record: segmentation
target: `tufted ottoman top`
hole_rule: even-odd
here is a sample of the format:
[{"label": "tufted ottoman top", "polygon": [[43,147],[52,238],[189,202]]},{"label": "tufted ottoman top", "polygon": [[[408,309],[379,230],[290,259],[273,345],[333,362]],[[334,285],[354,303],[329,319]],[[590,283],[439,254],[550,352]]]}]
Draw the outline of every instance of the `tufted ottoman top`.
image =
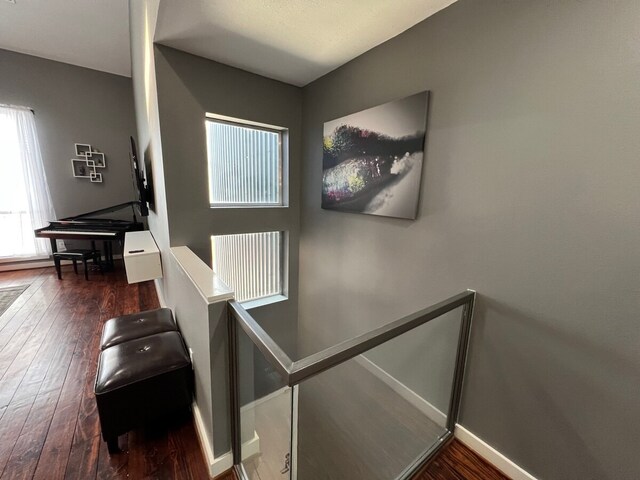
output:
[{"label": "tufted ottoman top", "polygon": [[183,343],[181,335],[175,331],[157,334],[133,340],[107,348],[101,352],[99,362],[95,386],[95,394],[99,395],[175,370],[186,367],[191,363]]},{"label": "tufted ottoman top", "polygon": [[178,330],[170,308],[161,308],[154,310],[146,311],[113,318],[107,321],[104,326],[101,341],[101,350],[118,344],[157,333]]}]

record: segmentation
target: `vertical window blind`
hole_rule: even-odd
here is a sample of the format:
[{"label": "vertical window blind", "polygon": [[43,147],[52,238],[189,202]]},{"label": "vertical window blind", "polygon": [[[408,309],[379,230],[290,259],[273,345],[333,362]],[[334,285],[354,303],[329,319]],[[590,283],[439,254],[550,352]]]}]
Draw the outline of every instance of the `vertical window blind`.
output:
[{"label": "vertical window blind", "polygon": [[213,268],[216,274],[235,291],[236,300],[242,302],[282,294],[282,264],[283,232],[261,232],[255,233],[212,236]]},{"label": "vertical window blind", "polygon": [[282,166],[281,143],[282,132],[275,130],[268,130],[210,120],[206,120],[206,125],[209,171],[209,189],[211,205],[282,205],[281,178]]}]

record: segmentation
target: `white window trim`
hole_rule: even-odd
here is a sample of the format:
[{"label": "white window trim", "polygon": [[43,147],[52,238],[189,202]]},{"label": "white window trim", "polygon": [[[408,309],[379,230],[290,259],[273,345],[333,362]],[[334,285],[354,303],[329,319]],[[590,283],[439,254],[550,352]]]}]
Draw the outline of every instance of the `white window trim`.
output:
[{"label": "white window trim", "polygon": [[288,297],[282,294],[278,294],[251,300],[239,303],[247,310],[250,310],[256,308],[272,304],[288,300]]},{"label": "white window trim", "polygon": [[[213,209],[236,208],[250,209],[279,208],[289,208],[289,128],[273,125],[206,112],[205,116],[205,129],[207,122],[215,122],[234,126],[257,129],[278,134],[279,142],[279,163],[280,201],[272,203],[218,203],[210,202],[209,206]],[[209,160],[207,157],[207,166],[209,170]],[[209,141],[207,137],[207,146]]]}]

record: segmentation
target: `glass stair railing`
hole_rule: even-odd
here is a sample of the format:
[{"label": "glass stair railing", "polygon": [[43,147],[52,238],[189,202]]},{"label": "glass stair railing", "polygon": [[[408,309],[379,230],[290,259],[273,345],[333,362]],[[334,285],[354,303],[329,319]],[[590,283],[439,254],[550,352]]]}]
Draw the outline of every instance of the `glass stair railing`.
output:
[{"label": "glass stair railing", "polygon": [[409,479],[452,438],[458,416],[475,296],[475,291],[468,290],[418,312],[294,362],[241,305],[234,301],[229,302],[230,378],[234,467],[239,478],[254,480],[366,480]]}]

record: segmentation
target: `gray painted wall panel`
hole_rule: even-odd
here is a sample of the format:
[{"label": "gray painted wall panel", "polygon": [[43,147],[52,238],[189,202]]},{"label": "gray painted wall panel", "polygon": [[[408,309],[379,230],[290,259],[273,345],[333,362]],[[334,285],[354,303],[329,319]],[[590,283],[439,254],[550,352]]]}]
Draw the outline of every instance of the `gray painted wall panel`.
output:
[{"label": "gray painted wall panel", "polygon": [[228,383],[227,316],[226,301],[208,304],[173,255],[168,252],[164,272],[166,289],[171,292],[171,301],[168,305],[173,311],[177,322],[186,344],[192,351],[193,357],[195,388],[194,396],[208,439],[212,443],[216,456],[228,452],[230,448],[229,391]]},{"label": "gray painted wall panel", "polygon": [[[134,199],[129,156],[129,136],[135,134],[135,125],[131,79],[126,77],[106,73],[0,49],[0,103],[23,105],[34,109],[45,170],[56,214],[60,218],[87,212],[129,201]],[[87,179],[73,178],[70,159],[75,157],[74,143],[88,143],[106,154],[107,168],[103,170],[103,183],[92,183]],[[114,217],[131,219],[130,210]]]},{"label": "gray painted wall panel", "polygon": [[[640,380],[640,334],[636,323],[640,301],[640,208],[640,135],[640,61],[637,38],[640,3],[633,1],[547,1],[461,0],[450,7],[304,88],[299,327],[300,342],[316,350],[411,312],[469,287],[479,291],[461,423],[533,474],[544,479],[632,479],[640,476],[635,450],[640,441],[640,409],[637,386]],[[320,210],[322,122],[427,89],[432,92],[419,218],[413,222]]]},{"label": "gray painted wall panel", "polygon": [[[166,47],[157,45],[155,49],[155,60],[170,236],[171,246],[189,246],[206,264],[211,265],[211,251],[210,236],[216,234],[282,230],[289,232],[289,297],[287,301],[253,309],[252,313],[274,337],[290,352],[295,353],[297,310],[299,211],[299,163],[301,144],[301,89]],[[289,128],[289,208],[253,208],[213,209],[209,208],[205,120],[207,112]]]}]

